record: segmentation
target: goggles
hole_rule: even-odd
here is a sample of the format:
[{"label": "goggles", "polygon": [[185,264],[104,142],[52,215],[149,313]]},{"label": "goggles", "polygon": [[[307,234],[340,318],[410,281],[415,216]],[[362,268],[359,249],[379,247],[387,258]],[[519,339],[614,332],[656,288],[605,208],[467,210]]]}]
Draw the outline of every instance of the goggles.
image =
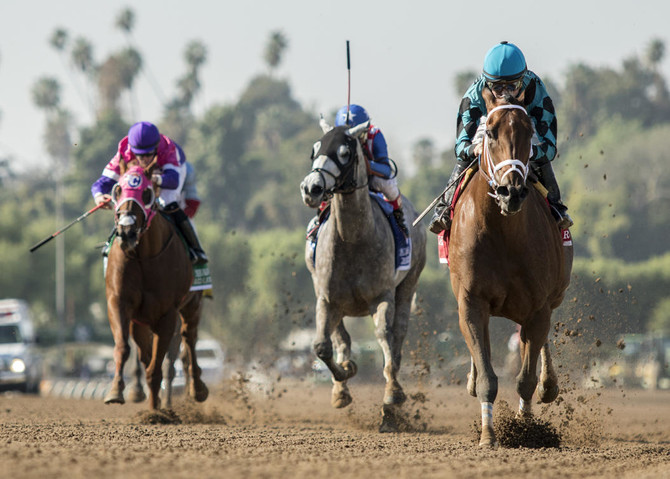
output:
[{"label": "goggles", "polygon": [[491,81],[487,80],[486,84],[491,91],[495,94],[500,96],[506,92],[510,94],[515,92],[521,88],[523,84],[523,78],[518,78],[520,79],[509,81]]}]

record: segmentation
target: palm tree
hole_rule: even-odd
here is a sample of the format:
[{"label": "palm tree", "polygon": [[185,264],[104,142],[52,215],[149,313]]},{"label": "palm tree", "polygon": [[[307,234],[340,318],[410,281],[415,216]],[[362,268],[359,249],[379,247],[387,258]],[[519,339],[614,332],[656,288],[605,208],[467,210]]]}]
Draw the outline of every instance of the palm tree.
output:
[{"label": "palm tree", "polygon": [[[126,37],[127,42],[131,49],[141,56],[141,51],[135,41],[132,34],[135,24],[135,15],[133,10],[129,8],[124,8],[118,15],[115,22],[115,25]],[[165,104],[165,98],[159,85],[146,62],[141,62],[140,70],[144,72],[154,92],[161,104]],[[130,108],[135,111],[137,110],[136,103],[131,89],[131,97],[133,97],[133,104]]]},{"label": "palm tree", "polygon": [[275,31],[270,33],[270,36],[264,52],[264,58],[269,68],[271,73],[275,70],[281,61],[284,51],[288,45],[288,41],[284,34],[280,31]]},{"label": "palm tree", "polygon": [[57,28],[52,34],[49,41],[51,45],[55,49],[60,52],[64,52],[66,45],[68,41],[68,35],[67,31],[61,28]]},{"label": "palm tree", "polygon": [[115,26],[124,32],[129,35],[131,34],[134,26],[135,21],[135,17],[134,12],[130,8],[126,8],[120,12],[116,19]]},{"label": "palm tree", "polygon": [[60,85],[56,79],[52,77],[42,77],[33,85],[32,92],[33,102],[40,108],[45,110],[48,112],[52,111],[58,107],[60,103]]},{"label": "palm tree", "polygon": [[[72,144],[70,136],[71,115],[65,110],[60,108],[60,85],[56,79],[49,77],[42,77],[33,85],[32,94],[34,103],[46,112],[47,118],[45,136],[45,146],[55,165],[53,169],[56,184],[55,195],[56,224],[60,225],[63,221],[63,202],[64,184],[63,180],[68,167]],[[59,342],[63,342],[64,338],[63,334],[65,323],[65,265],[64,261],[65,253],[64,238],[61,236],[56,239],[56,263],[55,268],[56,284],[55,288],[56,308],[61,334]]]}]

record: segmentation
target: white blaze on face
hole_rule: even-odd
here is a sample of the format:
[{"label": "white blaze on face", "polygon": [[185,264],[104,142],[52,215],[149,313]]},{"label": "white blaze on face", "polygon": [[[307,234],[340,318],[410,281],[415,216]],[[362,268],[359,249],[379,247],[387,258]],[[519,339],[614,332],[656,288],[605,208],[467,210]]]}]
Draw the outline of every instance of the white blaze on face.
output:
[{"label": "white blaze on face", "polygon": [[122,214],[118,222],[119,226],[131,226],[135,224],[136,223],[136,219],[135,215],[126,214]]}]

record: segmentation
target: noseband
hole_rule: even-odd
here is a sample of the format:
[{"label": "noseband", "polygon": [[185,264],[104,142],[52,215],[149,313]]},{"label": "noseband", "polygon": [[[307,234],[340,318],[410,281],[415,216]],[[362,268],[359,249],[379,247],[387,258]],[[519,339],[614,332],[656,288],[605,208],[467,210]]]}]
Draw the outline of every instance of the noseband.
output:
[{"label": "noseband", "polygon": [[[488,135],[484,135],[483,152],[479,160],[479,170],[485,177],[493,192],[488,192],[489,195],[498,201],[499,197],[497,189],[500,185],[496,179],[496,173],[504,167],[510,167],[503,175],[501,180],[505,178],[508,174],[517,173],[522,177],[525,184],[529,170],[529,165],[518,159],[507,159],[496,164],[493,160],[489,148]],[[522,106],[510,104],[511,105],[501,105],[489,111],[486,122],[488,130],[488,123],[493,113],[499,110],[510,109],[518,109],[522,111],[527,115],[527,111]],[[481,168],[482,156],[484,158],[486,169]],[[531,147],[529,158],[532,156],[532,149]]]}]

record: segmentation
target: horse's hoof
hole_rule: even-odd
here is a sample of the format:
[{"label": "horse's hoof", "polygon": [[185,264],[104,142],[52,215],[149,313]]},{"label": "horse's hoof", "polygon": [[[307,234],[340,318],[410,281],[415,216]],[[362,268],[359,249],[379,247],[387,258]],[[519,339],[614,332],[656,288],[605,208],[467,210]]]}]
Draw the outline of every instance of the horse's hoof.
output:
[{"label": "horse's hoof", "polygon": [[546,389],[540,383],[537,387],[537,395],[540,400],[544,403],[551,403],[557,398],[559,393],[559,389],[558,385],[553,384],[550,388]]},{"label": "horse's hoof", "polygon": [[384,400],[384,405],[402,405],[406,400],[406,395],[402,389],[395,389],[391,394],[385,395]]},{"label": "horse's hoof", "polygon": [[352,403],[352,398],[351,394],[347,391],[341,391],[337,393],[333,393],[331,399],[331,403],[332,407],[337,408],[343,408],[347,406]]},{"label": "horse's hoof", "polygon": [[348,379],[356,375],[357,373],[357,367],[356,363],[352,360],[348,360],[343,362],[341,366],[344,370],[346,374],[346,379]]},{"label": "horse's hoof", "polygon": [[192,397],[198,402],[203,402],[207,399],[209,392],[208,388],[203,381],[199,380],[195,380],[191,383],[190,396]]},{"label": "horse's hoof", "polygon": [[398,420],[397,414],[395,406],[387,405],[382,406],[382,422],[379,428],[379,433],[393,433],[399,431]]},{"label": "horse's hoof", "polygon": [[122,394],[117,395],[117,394],[112,395],[108,394],[104,399],[104,403],[107,404],[124,404],[125,402],[124,398]]},{"label": "horse's hoof", "polygon": [[492,428],[483,428],[480,439],[479,446],[480,448],[497,449],[498,445],[495,435]]},{"label": "horse's hoof", "polygon": [[129,400],[132,402],[136,403],[143,402],[147,397],[143,389],[142,388],[138,388],[136,389],[132,389],[129,393]]}]

